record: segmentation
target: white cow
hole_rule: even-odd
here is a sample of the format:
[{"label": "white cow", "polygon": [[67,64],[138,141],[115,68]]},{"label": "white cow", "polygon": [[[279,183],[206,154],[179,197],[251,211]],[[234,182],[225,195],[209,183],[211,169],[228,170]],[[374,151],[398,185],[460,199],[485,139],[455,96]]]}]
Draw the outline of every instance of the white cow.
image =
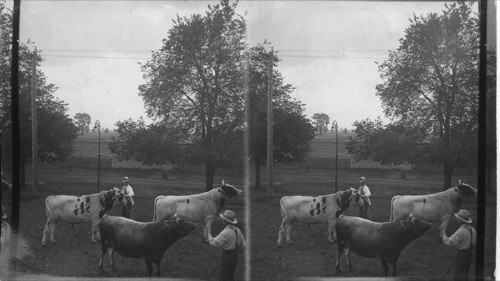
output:
[{"label": "white cow", "polygon": [[460,210],[461,204],[464,198],[477,194],[477,190],[469,185],[462,183],[459,179],[459,185],[438,193],[422,195],[398,195],[393,197],[391,201],[391,211],[390,222],[398,221],[411,215],[418,219],[429,222],[440,221],[440,233],[444,234],[447,228],[450,219],[454,214]]},{"label": "white cow", "polygon": [[105,212],[113,207],[113,201],[117,198],[122,201],[123,196],[119,188],[112,188],[112,189],[98,193],[89,195],[83,195],[79,197],[75,196],[61,195],[52,195],[47,197],[45,201],[47,220],[43,233],[42,241],[42,245],[46,244],[47,235],[50,231],[50,237],[51,243],[55,244],[54,232],[58,221],[62,220],[72,224],[87,223],[91,222],[92,236],[92,241],[94,242],[100,239],[99,223]]},{"label": "white cow", "polygon": [[282,223],[279,229],[278,241],[277,242],[278,246],[281,246],[283,237],[286,233],[286,239],[287,243],[291,244],[290,232],[292,224],[296,221],[301,221],[308,224],[324,223],[328,223],[328,233],[329,241],[332,242],[336,239],[335,225],[336,221],[341,214],[349,208],[350,203],[354,198],[356,202],[360,198],[358,190],[352,189],[341,191],[334,194],[322,195],[316,197],[306,196],[288,196],[282,197],[280,201],[281,209]]},{"label": "white cow", "polygon": [[157,196],[154,202],[154,213],[153,222],[157,222],[172,217],[175,213],[180,218],[188,221],[197,222],[203,222],[203,236],[206,241],[208,238],[208,231],[210,231],[214,218],[220,213],[226,202],[229,199],[243,194],[242,191],[222,181],[222,186],[203,193],[177,196],[171,195],[164,196],[164,195]]}]

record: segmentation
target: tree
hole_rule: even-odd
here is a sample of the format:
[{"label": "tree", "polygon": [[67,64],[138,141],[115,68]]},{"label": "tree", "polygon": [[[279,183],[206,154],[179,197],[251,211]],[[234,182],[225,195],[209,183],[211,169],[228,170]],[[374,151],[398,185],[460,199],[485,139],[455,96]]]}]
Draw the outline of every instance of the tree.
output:
[{"label": "tree", "polygon": [[[149,134],[162,133],[158,138],[172,140],[170,136],[175,136],[176,146],[191,147],[186,150],[188,160],[205,164],[206,190],[212,189],[215,172],[220,167],[242,165],[243,123],[244,119],[243,68],[243,53],[246,47],[245,40],[245,20],[235,13],[236,3],[230,4],[228,0],[223,0],[220,4],[209,6],[205,15],[194,14],[189,17],[177,17],[172,28],[168,32],[168,38],[164,39],[162,48],[152,53],[152,59],[142,65],[143,78],[147,82],[139,87],[139,94],[143,99],[149,117],[157,121],[154,125],[144,127],[153,130]],[[176,155],[164,154],[161,161],[167,161]],[[137,159],[142,157],[137,154],[129,154]],[[128,155],[118,149],[114,153]],[[128,137],[122,134],[119,140],[124,140]]]},{"label": "tree", "polygon": [[313,123],[316,129],[316,130],[320,135],[324,133],[328,132],[328,126],[330,122],[330,119],[328,115],[324,113],[315,113],[312,118],[314,120]]},{"label": "tree", "polygon": [[91,122],[91,118],[89,114],[85,113],[76,113],[74,117],[76,124],[77,128],[78,126],[79,133],[80,135],[89,132],[89,126]]},{"label": "tree", "polygon": [[[37,68],[35,80],[36,90],[38,138],[38,160],[42,162],[52,162],[62,160],[69,156],[72,151],[74,142],[78,134],[78,129],[67,114],[66,104],[52,95],[57,89],[55,85],[47,82],[43,73]],[[12,28],[12,12],[5,8],[5,1],[0,1],[0,104],[0,125],[2,149],[2,160],[12,159],[11,151],[12,135],[11,126],[10,75]],[[24,186],[24,174],[26,160],[31,158],[32,145],[31,140],[32,133],[31,124],[31,67],[33,55],[29,48],[34,46],[29,41],[27,44],[19,43],[19,75],[20,130],[21,134],[20,141],[21,185]],[[38,54],[36,60],[37,66],[44,59]]]},{"label": "tree", "polygon": [[[472,12],[471,3],[445,4],[445,9],[441,15],[434,13],[418,17],[414,15],[397,50],[389,52],[389,58],[379,65],[380,76],[383,82],[376,87],[377,94],[381,99],[386,116],[390,117],[393,123],[384,128],[377,126],[372,131],[375,135],[364,133],[366,122],[356,123],[358,135],[353,139],[350,152],[360,157],[376,159],[379,152],[371,150],[381,145],[380,140],[396,142],[401,150],[389,145],[384,148],[392,150],[386,154],[394,156],[386,158],[385,162],[414,161],[424,161],[428,163],[440,163],[444,170],[444,189],[450,187],[453,170],[457,167],[466,167],[476,163],[477,139],[478,87],[479,39],[478,16]],[[418,157],[411,152],[418,147],[425,147],[423,156]],[[395,150],[402,154],[396,155]],[[367,142],[373,140],[373,145]]]},{"label": "tree", "polygon": [[[314,129],[308,120],[303,114],[303,109],[301,103],[291,98],[290,93],[294,90],[290,84],[284,84],[283,79],[280,72],[273,66],[273,134],[274,138],[273,147],[273,158],[279,162],[301,162],[310,150],[310,143],[314,136]],[[248,106],[249,153],[255,168],[255,184],[256,188],[260,188],[260,166],[265,163],[267,156],[267,106],[268,84],[268,68],[271,53],[265,51],[268,43],[264,42],[264,44],[253,47],[247,52],[248,64],[247,72],[249,81]],[[280,61],[276,53],[272,58],[274,66]]]}]

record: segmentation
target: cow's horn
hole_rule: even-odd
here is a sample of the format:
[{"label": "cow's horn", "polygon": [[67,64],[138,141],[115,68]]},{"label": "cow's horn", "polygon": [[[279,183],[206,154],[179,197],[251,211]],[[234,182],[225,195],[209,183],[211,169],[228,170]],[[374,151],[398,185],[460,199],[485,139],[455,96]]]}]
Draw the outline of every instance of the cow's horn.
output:
[{"label": "cow's horn", "polygon": [[171,217],[173,218],[177,218],[177,213],[176,213]]},{"label": "cow's horn", "polygon": [[225,186],[225,182],[226,181],[222,180],[222,185]]},{"label": "cow's horn", "polygon": [[458,184],[459,182],[459,186],[462,185],[461,179],[459,179]]}]

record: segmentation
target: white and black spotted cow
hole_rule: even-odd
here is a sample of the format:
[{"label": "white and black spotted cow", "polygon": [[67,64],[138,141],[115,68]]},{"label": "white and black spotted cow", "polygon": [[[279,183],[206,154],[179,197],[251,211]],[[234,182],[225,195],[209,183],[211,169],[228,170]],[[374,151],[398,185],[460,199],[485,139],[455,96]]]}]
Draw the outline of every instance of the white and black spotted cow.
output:
[{"label": "white and black spotted cow", "polygon": [[233,186],[222,181],[222,186],[203,193],[177,196],[172,195],[162,196],[164,195],[157,196],[154,202],[154,213],[153,222],[161,221],[169,218],[176,214],[180,218],[188,221],[197,222],[203,222],[203,236],[207,241],[208,237],[208,231],[210,231],[214,218],[217,217],[225,205],[226,200],[230,199],[239,195],[241,196],[243,192]]},{"label": "white and black spotted cow", "polygon": [[322,195],[316,197],[306,196],[286,196],[280,199],[280,203],[281,207],[282,223],[279,230],[278,242],[278,246],[281,246],[283,237],[286,233],[286,239],[287,243],[291,244],[290,234],[292,225],[294,222],[299,221],[309,224],[324,223],[328,223],[328,233],[329,241],[332,242],[336,240],[335,225],[336,221],[341,214],[349,208],[350,203],[354,198],[357,202],[360,196],[357,190],[351,188],[351,189],[345,191],[341,191],[334,194]]},{"label": "white and black spotted cow", "polygon": [[122,199],[123,196],[118,188],[112,188],[112,189],[98,193],[89,195],[83,195],[79,197],[75,196],[61,195],[52,195],[47,197],[45,201],[47,220],[43,233],[42,241],[42,245],[45,245],[48,233],[50,232],[50,237],[51,243],[55,243],[54,232],[58,221],[62,220],[72,224],[87,223],[91,222],[92,232],[92,241],[94,242],[100,239],[99,223],[106,211],[111,209],[116,198]]}]

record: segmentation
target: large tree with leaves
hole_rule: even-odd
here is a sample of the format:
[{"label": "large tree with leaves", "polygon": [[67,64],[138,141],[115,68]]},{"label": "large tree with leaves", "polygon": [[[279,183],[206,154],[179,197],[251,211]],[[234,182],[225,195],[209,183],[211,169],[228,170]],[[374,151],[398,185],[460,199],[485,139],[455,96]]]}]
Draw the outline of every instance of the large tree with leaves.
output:
[{"label": "large tree with leaves", "polygon": [[[272,54],[273,66],[272,88],[273,100],[273,134],[274,138],[273,143],[273,158],[279,162],[298,162],[303,160],[310,150],[310,143],[314,136],[314,129],[307,118],[302,114],[304,110],[301,103],[293,99],[290,95],[293,90],[292,84],[284,84],[283,78],[280,72],[274,67],[280,62],[278,54]],[[269,74],[268,70],[271,53],[265,50],[270,48],[267,43],[250,48],[247,54],[248,62],[247,74],[248,76],[248,119],[249,141],[249,152],[255,168],[255,186],[260,188],[260,166],[265,163],[267,155],[267,103]]]},{"label": "large tree with leaves", "polygon": [[[381,99],[386,116],[390,117],[393,123],[383,130],[374,130],[380,139],[370,138],[380,144],[381,139],[399,143],[402,154],[387,153],[386,162],[398,163],[402,161],[423,161],[427,163],[440,163],[444,170],[444,188],[450,187],[453,170],[458,167],[464,167],[472,165],[477,162],[478,96],[479,38],[478,17],[472,10],[472,3],[461,3],[446,4],[441,14],[433,13],[423,16],[413,16],[398,49],[389,52],[389,58],[379,65],[379,71],[383,82],[376,87],[377,94]],[[352,140],[349,151],[359,156],[361,151],[367,152],[363,158],[377,159],[375,148],[366,140],[362,133]],[[413,153],[417,147],[424,148],[420,156]],[[357,123],[357,132],[362,124]],[[395,151],[392,146],[386,148]]]},{"label": "large tree with leaves", "polygon": [[85,113],[76,113],[74,117],[75,123],[79,130],[79,134],[89,133],[89,126],[91,122],[91,118],[89,114]]},{"label": "large tree with leaves", "polygon": [[328,115],[324,113],[315,113],[312,118],[313,120],[313,125],[315,126],[316,130],[317,133],[321,135],[322,134],[328,132],[328,126],[330,122],[330,119]]},{"label": "large tree with leaves", "polygon": [[[228,0],[223,0],[219,5],[208,6],[208,10],[204,15],[196,14],[186,17],[178,17],[174,22],[174,26],[170,29],[161,49],[153,52],[151,60],[141,66],[145,83],[139,87],[139,94],[143,99],[149,117],[156,121],[153,125],[144,127],[155,130],[150,134],[156,134],[159,138],[172,140],[175,135],[176,146],[185,147],[186,158],[193,162],[204,163],[206,175],[206,190],[212,189],[216,168],[241,164],[241,155],[243,138],[244,104],[243,83],[243,56],[245,48],[245,20],[235,13],[236,3],[231,4]],[[176,156],[165,152],[157,162],[174,160]],[[116,148],[113,152],[119,155],[133,155],[132,159],[141,158],[138,153],[129,154]],[[119,138],[126,142],[127,136],[123,133]],[[121,147],[115,142],[114,148]]]},{"label": "large tree with leaves", "polygon": [[[35,79],[36,91],[36,101],[38,136],[38,156],[40,161],[47,162],[62,160],[69,156],[73,148],[73,144],[78,135],[78,129],[67,114],[66,104],[52,95],[57,89],[54,84],[48,83],[42,71],[37,68]],[[0,110],[1,116],[0,120],[2,160],[11,159],[11,147],[12,139],[11,122],[10,77],[12,26],[12,12],[5,7],[5,2],[0,0]],[[32,145],[31,112],[31,86],[33,53],[29,50],[35,46],[29,43],[20,43],[19,50],[19,74],[20,132],[20,158],[22,176],[24,175],[26,159],[31,158]],[[38,54],[35,59],[37,66],[43,61],[42,57]],[[22,178],[22,185],[24,185],[24,176]]]}]

